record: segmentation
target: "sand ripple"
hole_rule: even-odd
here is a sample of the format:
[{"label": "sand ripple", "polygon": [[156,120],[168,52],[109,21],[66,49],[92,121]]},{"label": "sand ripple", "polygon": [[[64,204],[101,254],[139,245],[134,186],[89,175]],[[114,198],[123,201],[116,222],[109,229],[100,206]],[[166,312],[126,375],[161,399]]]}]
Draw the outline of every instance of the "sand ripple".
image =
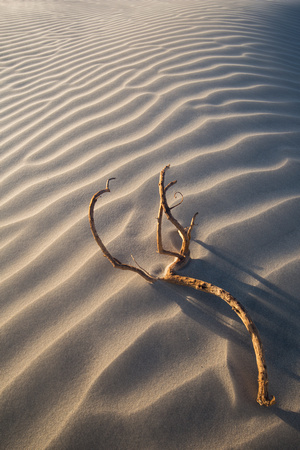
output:
[{"label": "sand ripple", "polygon": [[[295,448],[300,429],[296,423],[299,412],[295,394],[299,377],[296,370],[299,303],[300,197],[300,98],[299,3],[278,1],[117,1],[54,1],[0,1],[1,78],[0,83],[0,248],[1,252],[0,317],[1,386],[0,397],[1,448],[106,449],[132,449],[261,448]],[[200,213],[192,247],[193,261],[185,271],[222,286],[241,299],[257,323],[266,346],[271,381],[270,390],[280,399],[278,408],[269,414],[255,405],[256,369],[249,339],[241,324],[218,299],[158,284],[152,287],[133,275],[115,272],[98,251],[89,229],[87,213],[90,198],[113,175],[112,192],[104,196],[95,217],[103,238],[115,256],[130,263],[130,253],[148,270],[159,274],[168,258],[157,256],[155,238],[158,172],[169,162],[185,200],[175,214],[185,225],[197,209]],[[166,224],[165,245],[171,247],[179,243],[176,233]]]}]

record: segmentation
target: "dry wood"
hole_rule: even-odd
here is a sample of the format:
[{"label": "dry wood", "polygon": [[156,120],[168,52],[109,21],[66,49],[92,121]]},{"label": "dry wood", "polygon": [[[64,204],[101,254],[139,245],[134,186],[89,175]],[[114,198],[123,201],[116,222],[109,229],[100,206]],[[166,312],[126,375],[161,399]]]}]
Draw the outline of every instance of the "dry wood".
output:
[{"label": "dry wood", "polygon": [[145,281],[151,282],[155,281],[157,277],[152,277],[148,272],[141,268],[126,264],[121,263],[120,261],[111,255],[97,233],[94,221],[94,208],[97,201],[100,196],[104,193],[110,192],[109,186],[109,182],[115,178],[108,179],[106,184],[106,188],[97,192],[92,198],[89,207],[89,221],[92,233],[97,243],[102,251],[104,256],[108,258],[108,259],[114,267],[119,269],[132,271],[137,273],[147,280]]},{"label": "dry wood", "polygon": [[[217,296],[226,302],[239,317],[250,334],[255,354],[258,371],[258,387],[257,402],[261,405],[269,406],[275,403],[275,397],[270,398],[268,392],[268,377],[263,346],[257,329],[251,318],[243,305],[228,292],[210,283],[201,280],[180,275],[175,272],[182,268],[188,261],[190,257],[190,252],[189,248],[191,239],[191,232],[195,223],[195,218],[198,213],[193,216],[189,227],[185,228],[175,219],[171,211],[177,206],[182,203],[183,195],[180,202],[170,208],[167,201],[166,194],[167,190],[174,185],[176,181],[171,182],[165,187],[165,173],[170,166],[168,165],[160,172],[159,185],[160,202],[157,221],[157,249],[160,254],[165,254],[173,257],[174,261],[167,267],[164,276],[159,278],[152,276],[145,270],[139,266],[137,267],[122,263],[110,254],[100,238],[96,230],[94,220],[94,209],[96,201],[103,193],[110,192],[109,183],[112,178],[107,181],[106,188],[96,193],[92,198],[89,209],[89,217],[90,225],[94,238],[104,254],[115,268],[133,271],[139,274],[147,281],[152,283],[158,279],[170,283],[194,288]],[[176,228],[182,240],[182,245],[179,253],[164,249],[162,242],[162,225],[163,213],[165,213],[166,217]]]}]

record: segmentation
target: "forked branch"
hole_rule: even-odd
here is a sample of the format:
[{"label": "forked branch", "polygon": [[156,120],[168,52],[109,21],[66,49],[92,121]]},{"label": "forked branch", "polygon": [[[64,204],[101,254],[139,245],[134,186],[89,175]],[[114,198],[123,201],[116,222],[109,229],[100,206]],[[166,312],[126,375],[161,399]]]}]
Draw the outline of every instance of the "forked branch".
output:
[{"label": "forked branch", "polygon": [[[166,269],[163,277],[158,278],[151,275],[145,270],[139,266],[137,267],[122,263],[110,254],[100,238],[96,230],[94,220],[94,209],[96,201],[103,193],[110,192],[109,185],[110,179],[107,181],[106,188],[96,193],[92,198],[89,209],[89,219],[92,232],[95,239],[104,254],[115,268],[136,272],[149,282],[153,282],[158,279],[169,283],[186,286],[212,294],[219,297],[227,303],[239,317],[250,334],[255,354],[258,371],[258,387],[257,402],[261,405],[269,406],[275,403],[275,397],[270,398],[268,392],[268,377],[263,346],[257,329],[248,313],[242,304],[229,293],[222,289],[210,283],[197,279],[179,275],[175,272],[186,264],[190,257],[190,252],[189,248],[191,239],[191,232],[195,224],[195,218],[198,213],[193,216],[191,221],[189,227],[185,228],[175,219],[171,211],[175,207],[182,203],[183,197],[179,203],[170,208],[168,204],[166,194],[169,188],[173,186],[177,181],[172,181],[165,187],[165,175],[166,171],[170,166],[168,165],[160,172],[159,185],[160,202],[157,221],[157,249],[160,254],[165,254],[173,257],[174,259]],[[182,240],[182,245],[179,252],[164,249],[162,242],[162,225],[163,213],[165,213],[166,217],[176,228]]]}]

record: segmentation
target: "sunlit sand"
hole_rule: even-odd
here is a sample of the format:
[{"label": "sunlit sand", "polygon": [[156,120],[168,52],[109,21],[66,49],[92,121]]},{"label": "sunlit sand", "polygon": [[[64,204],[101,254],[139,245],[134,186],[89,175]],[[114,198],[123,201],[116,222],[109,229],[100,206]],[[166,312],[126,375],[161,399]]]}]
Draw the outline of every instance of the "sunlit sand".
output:
[{"label": "sunlit sand", "polygon": [[[0,100],[0,445],[0,449],[103,449],[108,450],[263,449],[295,449],[300,441],[299,415],[300,167],[300,1],[90,0],[0,1],[0,32],[1,54]],[[270,393],[276,396],[276,404],[268,408],[257,405],[257,368],[249,334],[232,310],[217,297],[180,286],[147,282],[136,274],[114,269],[95,243],[89,226],[88,209],[91,197],[112,177],[111,190],[98,200],[94,215],[98,231],[110,252],[123,263],[132,264],[131,254],[139,265],[159,277],[172,258],[156,253],[159,172],[167,163],[172,165],[167,181],[177,179],[177,185],[167,193],[170,205],[179,202],[172,196],[178,189],[185,199],[173,214],[186,227],[195,212],[199,211],[190,244],[191,260],[181,272],[222,287],[242,302],[258,327],[266,352]],[[176,251],[181,239],[168,221],[163,222],[164,247]]]}]

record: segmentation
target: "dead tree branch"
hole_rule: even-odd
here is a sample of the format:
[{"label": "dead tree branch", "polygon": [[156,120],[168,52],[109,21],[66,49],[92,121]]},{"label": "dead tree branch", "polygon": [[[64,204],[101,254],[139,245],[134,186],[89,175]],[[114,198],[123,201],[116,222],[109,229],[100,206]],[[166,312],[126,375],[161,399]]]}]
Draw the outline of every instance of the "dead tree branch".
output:
[{"label": "dead tree branch", "polygon": [[[139,266],[137,267],[122,263],[111,255],[105,247],[96,230],[94,220],[94,207],[97,200],[103,193],[110,192],[109,185],[110,179],[107,181],[106,188],[96,193],[92,198],[89,209],[89,219],[92,232],[95,239],[104,254],[115,268],[134,271],[140,275],[149,282],[153,282],[158,279],[170,283],[194,288],[217,296],[226,302],[239,317],[250,334],[255,354],[258,371],[258,387],[257,402],[261,405],[269,406],[275,403],[275,397],[270,398],[268,392],[268,378],[263,345],[257,329],[250,316],[242,304],[228,292],[210,283],[197,279],[179,275],[176,272],[184,266],[189,260],[190,256],[190,252],[189,248],[191,239],[191,232],[195,224],[195,218],[198,213],[193,216],[189,227],[185,228],[175,219],[171,210],[183,202],[183,195],[180,202],[170,208],[167,201],[166,193],[177,181],[172,181],[165,188],[165,176],[166,170],[171,166],[167,165],[160,173],[159,186],[160,202],[157,221],[157,247],[158,253],[172,256],[175,260],[167,267],[163,277],[157,278],[151,275]],[[163,213],[165,213],[166,217],[176,228],[182,240],[182,245],[179,253],[169,250],[164,249],[162,242],[162,225]]]},{"label": "dead tree branch", "polygon": [[107,180],[105,189],[101,190],[94,195],[91,200],[89,207],[89,221],[92,233],[104,256],[110,261],[114,268],[118,268],[119,269],[132,271],[137,273],[142,276],[145,280],[152,283],[157,279],[154,277],[149,274],[144,269],[130,265],[121,263],[119,260],[111,255],[97,233],[94,221],[94,208],[96,203],[98,199],[102,194],[110,192],[109,186],[109,182],[116,178],[111,178]]}]

